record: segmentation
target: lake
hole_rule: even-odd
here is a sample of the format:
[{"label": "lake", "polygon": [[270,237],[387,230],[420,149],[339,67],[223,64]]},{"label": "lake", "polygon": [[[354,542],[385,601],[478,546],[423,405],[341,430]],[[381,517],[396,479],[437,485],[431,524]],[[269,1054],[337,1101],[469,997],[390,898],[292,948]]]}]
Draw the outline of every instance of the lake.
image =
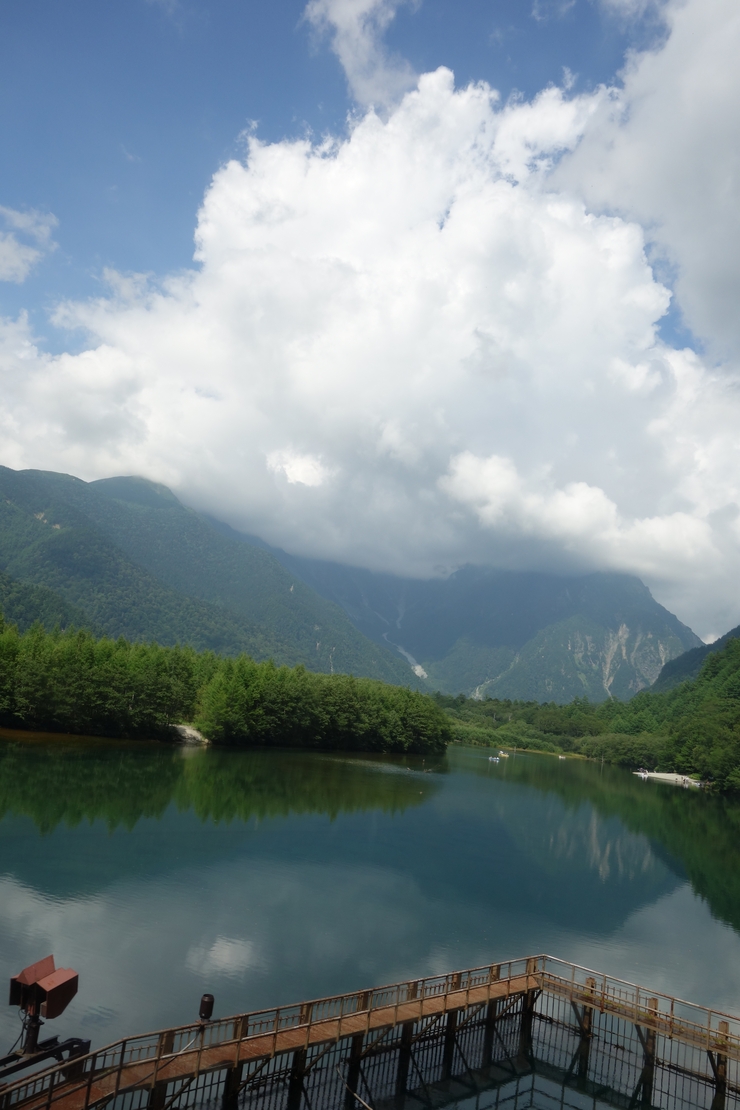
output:
[{"label": "lake", "polygon": [[[622,770],[583,761],[520,754],[493,765],[484,749],[451,748],[444,759],[400,758],[279,751],[212,751],[152,744],[25,737],[3,731],[0,735],[0,965],[6,977],[48,953],[80,972],[80,992],[52,1032],[91,1038],[94,1048],[125,1035],[195,1020],[203,991],[215,994],[217,1016],[544,952],[707,1005],[740,1014],[740,804],[640,779]],[[0,1010],[0,1037],[8,1048],[20,1030],[14,1010]]]}]

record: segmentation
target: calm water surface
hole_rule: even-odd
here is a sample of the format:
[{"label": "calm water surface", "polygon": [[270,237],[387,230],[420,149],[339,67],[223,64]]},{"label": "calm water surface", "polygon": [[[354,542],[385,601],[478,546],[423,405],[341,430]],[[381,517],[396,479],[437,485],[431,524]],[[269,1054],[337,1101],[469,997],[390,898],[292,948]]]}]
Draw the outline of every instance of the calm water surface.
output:
[{"label": "calm water surface", "polygon": [[[58,963],[80,971],[80,994],[52,1031],[92,1037],[94,1047],[125,1035],[195,1019],[201,992],[212,991],[218,1016],[530,954],[545,952],[708,1005],[740,1013],[740,806],[698,793],[641,781],[624,771],[579,761],[519,754],[494,766],[483,750],[453,749],[440,761],[278,752],[180,751],[160,745],[15,738],[0,736],[0,973],[6,976],[53,950]],[[10,1008],[0,1011],[0,1050],[16,1039],[18,1019]]]}]

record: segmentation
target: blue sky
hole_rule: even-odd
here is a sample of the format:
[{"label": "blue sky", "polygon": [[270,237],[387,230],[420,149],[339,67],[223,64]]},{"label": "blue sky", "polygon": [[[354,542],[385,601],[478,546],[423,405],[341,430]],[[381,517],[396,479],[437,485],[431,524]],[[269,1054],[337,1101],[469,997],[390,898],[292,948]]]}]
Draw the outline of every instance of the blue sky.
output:
[{"label": "blue sky", "polygon": [[720,634],[740,621],[740,313],[740,10],[736,0],[302,0],[276,4],[258,0],[6,0],[0,20],[0,465],[67,471],[87,480],[130,472],[165,482],[188,504],[294,552],[410,575],[440,574],[467,562],[568,571],[610,569],[634,573],[703,637]]},{"label": "blue sky", "polygon": [[[0,283],[0,311],[9,315],[24,307],[33,311],[38,328],[56,343],[44,312],[58,298],[99,294],[102,267],[162,274],[191,263],[196,213],[212,175],[222,162],[243,152],[242,133],[252,126],[264,141],[344,129],[347,114],[354,107],[340,66],[325,40],[303,20],[303,0],[125,0],[77,0],[71,5],[52,0],[5,0],[0,41],[0,144],[4,153],[0,169],[0,203],[16,209],[35,208],[58,217],[57,248],[21,287]],[[566,66],[582,90],[615,80],[627,49],[644,45],[662,32],[654,17],[631,21],[588,0],[543,0],[533,7],[525,0],[426,0],[400,7],[387,35],[388,48],[408,59],[418,73],[449,65],[460,84],[486,79],[506,98],[517,94],[530,98],[549,83],[562,84]]]}]

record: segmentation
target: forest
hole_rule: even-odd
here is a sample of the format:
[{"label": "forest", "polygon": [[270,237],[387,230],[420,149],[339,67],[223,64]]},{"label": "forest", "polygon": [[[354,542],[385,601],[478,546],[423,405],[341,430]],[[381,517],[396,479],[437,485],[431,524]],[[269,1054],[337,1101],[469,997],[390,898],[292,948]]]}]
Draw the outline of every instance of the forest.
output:
[{"label": "forest", "polygon": [[209,651],[98,637],[85,630],[47,631],[38,623],[23,633],[0,616],[0,725],[11,728],[127,738],[167,738],[175,723],[190,722],[217,745],[440,754],[450,742],[576,754],[604,762],[693,775],[724,791],[740,791],[740,639],[730,639],[723,649],[708,655],[697,678],[664,692],[643,691],[626,703],[614,699],[594,705],[582,697],[567,705],[432,695],[352,675],[318,673],[257,661],[245,655],[227,659]]},{"label": "forest", "polygon": [[671,771],[698,777],[724,791],[740,791],[740,639],[732,638],[721,651],[708,655],[697,678],[664,692],[643,691],[625,703],[613,699],[595,705],[581,698],[566,705],[491,699],[484,701],[435,695],[450,719],[456,742],[559,753],[575,753],[633,768],[643,766],[650,770]]},{"label": "forest", "polygon": [[449,720],[431,696],[371,679],[310,672],[300,665],[293,668],[255,661],[249,657],[223,658],[211,652],[100,638],[85,630],[45,631],[39,623],[23,633],[0,617],[0,724],[6,727],[87,735],[152,739],[168,737],[174,723],[191,722],[208,738],[218,744],[413,753],[443,752],[451,737]]}]

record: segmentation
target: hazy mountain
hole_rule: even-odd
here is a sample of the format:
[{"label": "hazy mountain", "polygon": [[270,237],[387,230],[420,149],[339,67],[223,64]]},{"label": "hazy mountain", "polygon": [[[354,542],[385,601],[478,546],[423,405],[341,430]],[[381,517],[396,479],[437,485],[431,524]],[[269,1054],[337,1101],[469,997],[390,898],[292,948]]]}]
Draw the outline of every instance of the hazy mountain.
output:
[{"label": "hazy mountain", "polygon": [[627,698],[652,684],[667,661],[702,643],[696,635],[653,598],[646,586],[634,575],[597,573],[577,577],[465,567],[446,579],[413,580],[275,552],[283,564],[322,594],[341,605],[359,630],[377,641],[391,644],[414,664],[428,687],[446,692],[565,702],[578,695],[601,701],[608,696]]},{"label": "hazy mountain", "polygon": [[239,542],[216,531],[208,521],[183,506],[167,488],[137,478],[118,478],[89,484],[67,475],[0,468],[0,569],[7,578],[7,596],[22,586],[26,592],[17,595],[16,610],[24,603],[24,625],[32,614],[48,625],[82,624],[113,636],[183,643],[231,654],[244,650],[258,659],[274,658],[278,663],[303,664],[313,670],[351,672],[403,684],[418,684],[407,663],[387,646],[371,642],[356,629],[342,609],[293,576],[269,551]]},{"label": "hazy mountain", "polygon": [[82,624],[109,635],[185,643],[226,653],[242,652],[320,671],[343,671],[450,692],[566,702],[577,696],[626,698],[653,683],[666,663],[690,649],[705,650],[694,633],[653,599],[648,589],[634,576],[607,573],[576,577],[464,567],[446,579],[416,580],[292,556],[184,507],[166,487],[137,478],[115,478],[89,483],[63,474],[0,469],[0,606],[25,627],[37,616],[46,626]]},{"label": "hazy mountain", "polygon": [[691,649],[665,664],[652,687],[653,692],[661,692],[674,688],[683,682],[697,677],[707,656],[724,648],[730,639],[740,638],[740,627],[739,625],[711,644],[705,644]]}]

